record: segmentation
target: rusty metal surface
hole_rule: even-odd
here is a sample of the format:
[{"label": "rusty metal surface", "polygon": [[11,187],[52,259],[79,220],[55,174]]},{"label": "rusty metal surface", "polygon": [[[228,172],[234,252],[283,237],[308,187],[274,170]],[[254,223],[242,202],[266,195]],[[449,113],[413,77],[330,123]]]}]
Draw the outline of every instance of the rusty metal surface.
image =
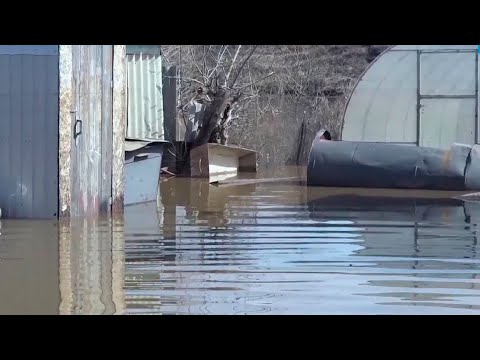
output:
[{"label": "rusty metal surface", "polygon": [[123,212],[124,196],[124,169],[125,141],[127,97],[126,78],[127,74],[126,65],[126,45],[113,45],[113,52],[114,55],[113,60],[113,143],[112,184],[113,212],[118,213]]},{"label": "rusty metal surface", "polygon": [[59,90],[59,65],[58,46],[42,45],[10,45],[1,45],[0,50],[0,206],[3,218],[56,218],[58,213],[58,160],[59,114],[58,110]]},{"label": "rusty metal surface", "polygon": [[112,61],[113,50],[111,45],[75,45],[73,49],[73,82],[75,94],[74,99],[73,129],[74,133],[72,140],[72,194],[71,215],[76,216],[97,215],[110,207],[112,166],[112,103],[111,86],[113,59]]},{"label": "rusty metal surface", "polygon": [[101,127],[100,131],[101,135],[101,158],[102,160],[100,186],[100,198],[108,200],[101,203],[100,210],[103,214],[111,211],[112,181],[113,147],[113,105],[112,101],[113,91],[112,83],[113,79],[113,50],[111,45],[102,45],[102,73],[100,78],[102,95],[101,110]]},{"label": "rusty metal surface", "polygon": [[59,213],[60,217],[68,217],[70,214],[71,192],[71,174],[70,170],[71,164],[72,119],[71,109],[73,109],[72,98],[73,87],[72,79],[72,45],[60,45],[59,48],[60,57],[59,62],[59,89],[60,95],[59,108]]},{"label": "rusty metal surface", "polygon": [[[84,214],[91,211],[109,212],[112,198],[114,203],[120,211],[123,206],[123,172],[126,98],[125,64],[126,66],[125,45],[61,45],[60,50],[60,138],[59,142],[60,190],[60,216],[65,217]],[[82,133],[75,139],[73,133],[83,126]],[[76,120],[82,121],[81,126]]]}]

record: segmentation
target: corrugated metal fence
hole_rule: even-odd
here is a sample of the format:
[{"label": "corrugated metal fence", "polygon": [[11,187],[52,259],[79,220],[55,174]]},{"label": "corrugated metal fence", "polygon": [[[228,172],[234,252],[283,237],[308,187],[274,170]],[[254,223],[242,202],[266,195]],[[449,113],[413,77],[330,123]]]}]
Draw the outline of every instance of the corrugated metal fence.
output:
[{"label": "corrugated metal fence", "polygon": [[135,53],[131,54],[127,54],[128,88],[128,118],[126,138],[165,140],[163,105],[162,87],[162,60],[160,54],[150,53]]},{"label": "corrugated metal fence", "polygon": [[7,46],[1,45],[0,50],[0,205],[3,217],[28,218],[56,218],[58,210],[58,145],[59,63],[58,45],[15,45]]}]

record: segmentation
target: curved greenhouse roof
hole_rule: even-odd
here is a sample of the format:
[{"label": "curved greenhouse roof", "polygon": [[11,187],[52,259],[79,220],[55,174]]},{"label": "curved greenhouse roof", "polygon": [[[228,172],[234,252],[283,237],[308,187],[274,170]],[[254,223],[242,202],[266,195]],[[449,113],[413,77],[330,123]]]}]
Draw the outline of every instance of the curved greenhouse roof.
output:
[{"label": "curved greenhouse roof", "polygon": [[352,91],[344,113],[341,140],[352,141],[389,142],[443,148],[448,148],[455,142],[470,144],[479,143],[477,119],[478,107],[478,56],[477,45],[397,45],[389,48],[372,63],[362,75]]}]

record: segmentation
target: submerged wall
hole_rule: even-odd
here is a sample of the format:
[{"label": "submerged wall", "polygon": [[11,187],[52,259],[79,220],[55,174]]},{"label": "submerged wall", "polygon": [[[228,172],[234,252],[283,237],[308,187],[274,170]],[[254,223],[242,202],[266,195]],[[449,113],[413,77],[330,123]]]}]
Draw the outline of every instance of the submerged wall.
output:
[{"label": "submerged wall", "polygon": [[126,45],[60,45],[60,86],[59,133],[59,200],[60,216],[88,216],[110,211],[123,212],[123,179],[124,143],[126,108]]}]

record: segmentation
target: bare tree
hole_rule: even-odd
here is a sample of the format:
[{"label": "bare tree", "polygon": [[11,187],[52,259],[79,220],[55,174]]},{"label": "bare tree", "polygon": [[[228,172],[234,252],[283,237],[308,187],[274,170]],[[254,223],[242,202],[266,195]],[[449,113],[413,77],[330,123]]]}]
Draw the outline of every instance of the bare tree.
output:
[{"label": "bare tree", "polygon": [[[180,113],[187,129],[188,145],[183,155],[187,159],[191,149],[209,142],[214,142],[226,144],[228,140],[227,130],[232,120],[237,119],[239,115],[234,115],[240,103],[258,96],[256,92],[256,85],[273,75],[272,71],[259,77],[252,76],[251,65],[259,58],[254,56],[258,46],[236,45],[205,45],[201,46],[184,46],[168,47],[164,50],[163,55],[167,62],[178,63],[180,70]],[[196,113],[193,118],[188,114],[193,108]]]},{"label": "bare tree", "polygon": [[[327,128],[335,139],[340,135],[342,114],[347,97],[356,80],[371,60],[372,52],[369,45],[350,46],[346,45],[275,45],[267,46],[231,45],[216,45],[188,46],[171,45],[163,47],[163,56],[167,63],[175,64],[180,71],[180,100],[178,115],[190,132],[184,148],[179,157],[188,158],[190,149],[208,142],[233,143],[258,150],[259,166],[278,165],[289,163],[305,163],[309,145],[316,132],[322,128]],[[192,123],[192,109],[197,112]]]},{"label": "bare tree", "polygon": [[230,121],[235,118],[233,114],[238,103],[255,96],[255,85],[274,74],[273,71],[260,78],[253,78],[248,66],[258,46],[233,45],[206,45],[204,46],[180,46],[176,49],[169,49],[163,56],[167,58],[184,57],[180,61],[181,99],[181,111],[185,114],[185,109],[194,101],[199,102],[204,106],[201,124],[195,130],[193,135],[192,147],[202,145],[210,141],[214,141],[225,144],[227,140],[225,131]]}]

